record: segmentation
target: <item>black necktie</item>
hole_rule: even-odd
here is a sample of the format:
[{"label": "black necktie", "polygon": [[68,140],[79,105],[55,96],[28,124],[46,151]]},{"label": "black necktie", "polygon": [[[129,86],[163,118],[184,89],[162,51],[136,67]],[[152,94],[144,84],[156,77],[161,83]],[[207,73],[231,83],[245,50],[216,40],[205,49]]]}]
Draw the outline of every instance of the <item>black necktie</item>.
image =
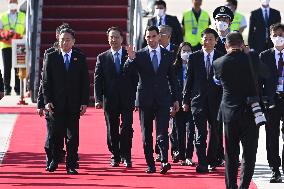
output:
[{"label": "black necktie", "polygon": [[283,57],[282,58],[283,53],[280,52],[279,55],[280,57],[278,61],[278,73],[279,77],[282,77],[283,75],[283,68],[284,64]]},{"label": "black necktie", "polygon": [[207,79],[209,79],[210,72],[211,66],[210,58],[210,54],[207,55],[206,64],[206,69],[207,75]]},{"label": "black necktie", "polygon": [[159,22],[159,26],[163,25],[162,24],[162,17],[160,17]]}]

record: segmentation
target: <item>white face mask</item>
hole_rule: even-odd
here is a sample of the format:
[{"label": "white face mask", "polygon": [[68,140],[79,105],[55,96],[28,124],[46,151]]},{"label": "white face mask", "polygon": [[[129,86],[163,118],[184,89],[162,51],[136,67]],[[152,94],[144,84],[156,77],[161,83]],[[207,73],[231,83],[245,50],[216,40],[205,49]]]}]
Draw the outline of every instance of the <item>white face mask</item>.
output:
[{"label": "white face mask", "polygon": [[165,9],[155,9],[155,15],[160,17],[164,16],[165,12]]},{"label": "white face mask", "polygon": [[261,0],[261,4],[265,6],[268,6],[270,1],[271,0]]},{"label": "white face mask", "polygon": [[185,53],[181,53],[181,55],[180,55],[182,60],[187,61],[191,53],[189,52],[183,52]]},{"label": "white face mask", "polygon": [[226,31],[224,30],[228,29],[228,23],[223,21],[218,21],[216,24],[218,30],[221,31]]},{"label": "white face mask", "polygon": [[12,3],[8,4],[8,9],[11,10],[17,10],[18,6],[18,4],[16,3]]},{"label": "white face mask", "polygon": [[284,45],[284,37],[276,36],[278,37],[272,37],[271,39],[275,47],[279,47]]}]

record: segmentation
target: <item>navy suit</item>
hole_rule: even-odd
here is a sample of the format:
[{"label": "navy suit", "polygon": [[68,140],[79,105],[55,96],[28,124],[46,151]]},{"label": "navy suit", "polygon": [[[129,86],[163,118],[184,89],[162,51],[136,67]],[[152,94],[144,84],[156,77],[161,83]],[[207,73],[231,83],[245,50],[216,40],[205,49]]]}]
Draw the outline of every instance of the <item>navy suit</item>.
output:
[{"label": "navy suit", "polygon": [[161,153],[161,161],[164,163],[168,161],[168,132],[170,108],[173,102],[177,101],[177,95],[176,91],[177,87],[177,81],[175,73],[174,74],[173,63],[174,59],[170,52],[165,49],[161,48],[161,60],[157,72],[155,72],[151,59],[148,47],[146,47],[136,52],[136,58],[132,61],[129,60],[126,64],[125,69],[130,71],[133,69],[137,70],[139,77],[139,81],[137,95],[138,93],[137,100],[139,108],[140,123],[142,130],[143,143],[145,156],[148,166],[154,166],[153,149],[153,139],[152,135],[153,129],[153,120],[156,120],[157,143]]},{"label": "navy suit", "polygon": [[265,128],[266,130],[266,143],[267,157],[269,166],[275,169],[279,168],[281,164],[281,159],[279,155],[279,144],[280,126],[280,122],[284,117],[284,100],[283,96],[276,92],[278,83],[278,79],[279,77],[275,57],[275,51],[273,47],[261,53],[260,56],[261,61],[266,65],[268,69],[271,74],[268,78],[264,78],[260,81],[262,81],[261,86],[264,85],[263,91],[263,95],[268,97],[270,105],[275,104],[275,108],[271,108],[267,110],[267,115],[268,121]]},{"label": "navy suit", "polygon": [[53,116],[55,121],[51,134],[52,139],[55,143],[52,149],[53,153],[53,161],[58,163],[60,156],[60,152],[62,149],[62,141],[65,135],[67,128],[67,159],[66,164],[67,168],[75,168],[77,159],[77,154],[79,143],[79,129],[80,107],[82,105],[88,105],[89,99],[89,79],[88,70],[86,62],[86,57],[81,53],[73,49],[70,59],[70,63],[68,72],[65,68],[64,61],[62,54],[59,50],[57,50],[46,55],[43,73],[43,90],[44,104],[53,103],[54,107],[54,112]]},{"label": "navy suit", "polygon": [[[265,50],[273,47],[273,44],[270,38],[270,34],[269,27],[273,24],[282,22],[281,21],[281,16],[279,11],[274,9],[270,8],[268,21],[268,25],[266,26],[261,8],[260,8],[251,12],[251,14],[249,24],[248,45],[249,43],[250,48],[254,49],[257,53],[260,53]],[[266,36],[266,28],[268,31],[268,36]]]},{"label": "navy suit", "polygon": [[[208,150],[208,163],[212,164],[216,163],[217,159],[217,150],[219,142],[218,131],[219,125],[217,119],[218,112],[222,94],[221,86],[216,85],[213,79],[213,70],[211,64],[211,71],[207,79],[207,76],[204,59],[204,54],[203,50],[199,50],[190,55],[189,60],[189,69],[185,87],[184,90],[184,104],[191,105],[191,109],[195,122],[196,127],[198,131],[196,134],[196,147],[199,165],[207,167],[206,150],[207,128],[206,122],[208,121],[210,129],[210,138]],[[223,54],[215,50],[214,51],[213,61],[215,60],[223,55]]]},{"label": "navy suit", "polygon": [[[138,80],[138,76],[136,72],[130,72],[128,73],[124,72],[123,67],[127,58],[127,53],[125,49],[122,49],[122,54],[121,59],[120,70],[119,74],[116,70],[113,55],[110,49],[98,55],[96,64],[94,85],[96,102],[103,102],[105,116],[107,128],[107,142],[109,150],[112,154],[112,160],[116,162],[120,162],[120,158],[124,158],[130,162],[131,156],[131,152],[133,132],[132,126],[133,122],[133,114],[135,98],[136,89]],[[121,132],[119,132],[120,128],[120,123],[121,125]],[[120,122],[120,115],[121,116],[121,124]]]}]

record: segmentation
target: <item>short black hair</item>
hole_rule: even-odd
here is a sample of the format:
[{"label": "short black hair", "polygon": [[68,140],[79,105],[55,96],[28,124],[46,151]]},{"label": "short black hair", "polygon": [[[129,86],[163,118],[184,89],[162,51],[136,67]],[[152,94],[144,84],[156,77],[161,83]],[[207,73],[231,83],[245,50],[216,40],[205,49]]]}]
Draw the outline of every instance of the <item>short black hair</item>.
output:
[{"label": "short black hair", "polygon": [[243,38],[241,33],[236,31],[237,32],[229,32],[231,33],[227,34],[226,39],[226,43],[230,46],[241,46],[244,42]]},{"label": "short black hair", "polygon": [[69,24],[67,23],[62,23],[61,25],[56,28],[56,33],[58,33],[59,34],[62,29],[67,28],[71,28]]},{"label": "short black hair", "polygon": [[75,31],[70,28],[65,28],[60,31],[60,35],[64,33],[69,33],[75,40]]},{"label": "short black hair", "polygon": [[166,2],[163,0],[156,0],[154,4],[154,6],[161,5],[165,7],[166,9]]},{"label": "short black hair", "polygon": [[279,29],[283,29],[281,30],[284,31],[284,24],[281,23],[277,23],[270,26],[270,33]]},{"label": "short black hair", "polygon": [[145,31],[145,33],[148,31],[156,31],[158,35],[159,34],[159,30],[158,27],[157,27],[154,25],[150,26],[148,26]]},{"label": "short black hair", "polygon": [[108,28],[107,32],[106,33],[108,36],[110,32],[113,31],[118,31],[122,38],[123,36],[123,32],[119,27],[115,26]]},{"label": "short black hair", "polygon": [[238,1],[236,0],[226,0],[227,2],[232,4],[233,5],[237,7],[238,3]]},{"label": "short black hair", "polygon": [[216,39],[218,39],[219,35],[218,34],[214,29],[210,28],[207,28],[202,32],[201,37],[202,37],[206,34],[213,34]]}]

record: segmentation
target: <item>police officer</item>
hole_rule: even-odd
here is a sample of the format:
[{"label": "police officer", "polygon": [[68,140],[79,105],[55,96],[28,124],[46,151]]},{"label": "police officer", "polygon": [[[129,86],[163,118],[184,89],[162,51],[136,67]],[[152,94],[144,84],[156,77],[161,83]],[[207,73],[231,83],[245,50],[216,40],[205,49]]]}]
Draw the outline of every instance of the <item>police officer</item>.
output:
[{"label": "police officer", "polygon": [[[229,8],[225,6],[220,6],[215,9],[213,13],[213,18],[214,16],[216,28],[219,35],[219,39],[215,47],[216,49],[224,54],[228,53],[227,52],[225,46],[226,37],[230,30],[231,23],[234,18],[234,15],[230,8]],[[217,166],[224,166],[224,156],[223,137],[223,125],[220,121],[218,129],[219,141],[218,145],[219,145],[217,152],[217,157],[218,161]]]},{"label": "police officer", "polygon": [[[243,148],[243,158],[241,167],[240,182],[239,188],[248,189],[254,172],[258,142],[259,129],[254,120],[254,116],[251,109],[252,101],[248,103],[248,98],[256,100],[252,103],[257,103],[257,96],[256,87],[252,75],[248,55],[242,51],[244,44],[243,39],[241,34],[237,32],[231,32],[226,37],[225,47],[228,53],[222,57],[213,62],[213,66],[216,79],[220,79],[223,89],[223,95],[220,107],[220,111],[219,115],[224,124],[225,131],[226,165],[225,173],[226,189],[234,189],[238,188],[237,184],[239,148],[239,144],[241,141]],[[259,59],[256,53],[250,55],[252,61],[255,65],[259,64]]]},{"label": "police officer", "polygon": [[193,8],[183,13],[183,17],[182,22],[184,33],[184,40],[185,42],[189,42],[192,46],[192,50],[195,51],[199,50],[202,48],[201,41],[201,35],[203,31],[207,28],[208,28],[211,23],[209,14],[205,11],[201,9],[202,1],[203,0],[192,0]]},{"label": "police officer", "polygon": [[[1,18],[0,19],[0,31],[1,29],[15,33],[22,37],[25,33],[25,13],[18,11],[17,12],[18,1],[16,0],[8,0],[8,5],[9,11],[2,14]],[[11,93],[11,89],[10,82],[11,78],[12,58],[12,53],[11,42],[0,42],[0,49],[2,50],[2,54],[4,69],[4,83],[5,95],[10,95]],[[15,85],[14,89],[17,95],[18,94],[20,93],[20,81],[18,76],[17,75],[17,71],[15,68]]]},{"label": "police officer", "polygon": [[230,8],[234,14],[234,18],[232,22],[230,27],[230,31],[239,31],[241,34],[247,26],[247,22],[245,16],[236,11],[238,3],[238,1],[236,0],[227,0],[226,6]]}]

